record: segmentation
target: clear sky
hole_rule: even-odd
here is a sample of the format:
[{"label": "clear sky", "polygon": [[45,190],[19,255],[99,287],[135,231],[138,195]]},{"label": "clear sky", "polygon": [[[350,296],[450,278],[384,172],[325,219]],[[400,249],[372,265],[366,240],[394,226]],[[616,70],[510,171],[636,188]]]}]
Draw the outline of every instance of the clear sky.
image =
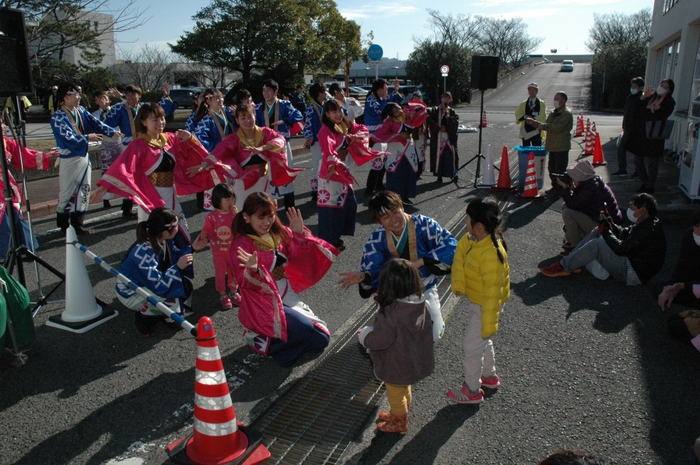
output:
[{"label": "clear sky", "polygon": [[[520,17],[526,22],[530,36],[545,38],[541,46],[534,53],[550,54],[550,49],[557,49],[558,53],[581,54],[591,53],[585,47],[589,29],[593,26],[594,14],[622,13],[627,15],[653,6],[653,0],[445,0],[436,3],[426,0],[411,0],[378,2],[374,0],[336,0],[339,9],[344,17],[355,20],[361,26],[363,35],[373,30],[374,42],[382,46],[385,57],[406,59],[414,47],[414,38],[423,38],[431,35],[431,31],[427,28],[426,9],[433,8],[443,13],[489,16],[509,18]],[[118,49],[137,51],[145,43],[166,47],[167,42],[174,43],[186,30],[190,30],[194,23],[192,17],[202,8],[208,4],[207,0],[172,0],[165,2],[158,0],[140,0],[138,4],[146,17],[150,17],[146,24],[135,30],[117,34]],[[111,7],[117,8],[121,0],[112,0]]]}]

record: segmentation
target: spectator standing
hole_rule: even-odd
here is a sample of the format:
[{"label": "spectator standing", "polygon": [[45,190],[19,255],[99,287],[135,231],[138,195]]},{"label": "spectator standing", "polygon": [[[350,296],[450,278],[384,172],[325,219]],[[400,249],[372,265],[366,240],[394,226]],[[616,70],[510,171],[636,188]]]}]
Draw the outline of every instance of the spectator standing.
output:
[{"label": "spectator standing", "polygon": [[[528,98],[518,106],[515,112],[516,123],[521,124],[520,133],[522,141],[522,146],[542,146],[542,141],[541,130],[537,127],[539,123],[545,123],[546,119],[546,106],[545,102],[537,97],[538,91],[538,83],[532,82],[527,86]],[[535,120],[530,122],[527,120]]]},{"label": "spectator standing", "polygon": [[[557,182],[557,178],[553,175],[564,173],[568,164],[568,158],[571,145],[571,131],[573,127],[573,115],[570,109],[566,105],[568,97],[563,91],[559,91],[555,95],[553,100],[554,104],[554,110],[548,115],[545,123],[536,125],[538,129],[547,131],[547,135],[545,147],[549,153],[548,166],[548,170],[552,186],[549,193],[554,196],[559,196],[563,189]],[[535,125],[535,120],[531,117],[526,117],[527,124]]]},{"label": "spectator standing", "polygon": [[657,127],[665,122],[672,115],[675,105],[675,101],[672,96],[675,85],[671,79],[663,79],[655,91],[650,85],[645,88],[644,93],[634,105],[635,118],[633,131],[630,137],[627,150],[634,154],[636,170],[642,183],[637,192],[654,193],[659,161],[663,154],[665,140],[660,138],[649,138],[647,132],[647,122],[653,122]]},{"label": "spectator standing", "polygon": [[[636,77],[631,80],[630,94],[626,97],[623,112],[622,128],[623,132],[618,145],[618,170],[611,175],[615,176],[627,176],[627,146],[635,124],[634,117],[634,111],[636,103],[642,95],[644,87],[644,80],[640,77]],[[632,176],[633,178],[638,177],[634,173]]]}]

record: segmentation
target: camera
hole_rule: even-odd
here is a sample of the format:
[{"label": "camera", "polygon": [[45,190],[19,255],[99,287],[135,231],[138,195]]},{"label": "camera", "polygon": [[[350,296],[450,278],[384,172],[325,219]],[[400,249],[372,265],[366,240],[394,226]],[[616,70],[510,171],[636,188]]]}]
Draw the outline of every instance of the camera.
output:
[{"label": "camera", "polygon": [[567,173],[557,174],[553,173],[552,175],[567,185],[571,185],[572,181],[572,179]]}]

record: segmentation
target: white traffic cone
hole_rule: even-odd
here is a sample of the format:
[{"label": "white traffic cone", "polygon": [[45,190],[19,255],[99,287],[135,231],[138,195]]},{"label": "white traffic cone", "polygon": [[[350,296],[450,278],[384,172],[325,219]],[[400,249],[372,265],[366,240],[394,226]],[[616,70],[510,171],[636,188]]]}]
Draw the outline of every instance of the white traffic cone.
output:
[{"label": "white traffic cone", "polygon": [[118,316],[118,311],[111,309],[103,309],[96,301],[82,254],[72,243],[78,242],[75,229],[71,225],[66,232],[66,262],[65,285],[66,289],[65,296],[66,307],[62,314],[50,317],[45,325],[77,333],[83,333],[114,317]]},{"label": "white traffic cone", "polygon": [[494,187],[496,184],[495,175],[492,157],[491,152],[491,144],[488,144],[485,159],[485,166],[484,171],[481,183],[477,186],[480,188]]}]

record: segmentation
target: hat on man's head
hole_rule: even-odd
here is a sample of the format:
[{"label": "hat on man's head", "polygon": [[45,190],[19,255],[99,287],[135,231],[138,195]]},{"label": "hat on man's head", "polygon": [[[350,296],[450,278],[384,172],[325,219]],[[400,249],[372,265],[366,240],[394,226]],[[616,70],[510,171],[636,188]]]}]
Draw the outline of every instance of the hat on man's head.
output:
[{"label": "hat on man's head", "polygon": [[596,173],[594,168],[588,160],[584,160],[571,167],[567,168],[567,173],[574,181],[581,182],[589,180],[595,177]]},{"label": "hat on man's head", "polygon": [[532,82],[526,87],[531,88],[531,87],[537,89],[538,89],[538,84],[536,82]]}]

